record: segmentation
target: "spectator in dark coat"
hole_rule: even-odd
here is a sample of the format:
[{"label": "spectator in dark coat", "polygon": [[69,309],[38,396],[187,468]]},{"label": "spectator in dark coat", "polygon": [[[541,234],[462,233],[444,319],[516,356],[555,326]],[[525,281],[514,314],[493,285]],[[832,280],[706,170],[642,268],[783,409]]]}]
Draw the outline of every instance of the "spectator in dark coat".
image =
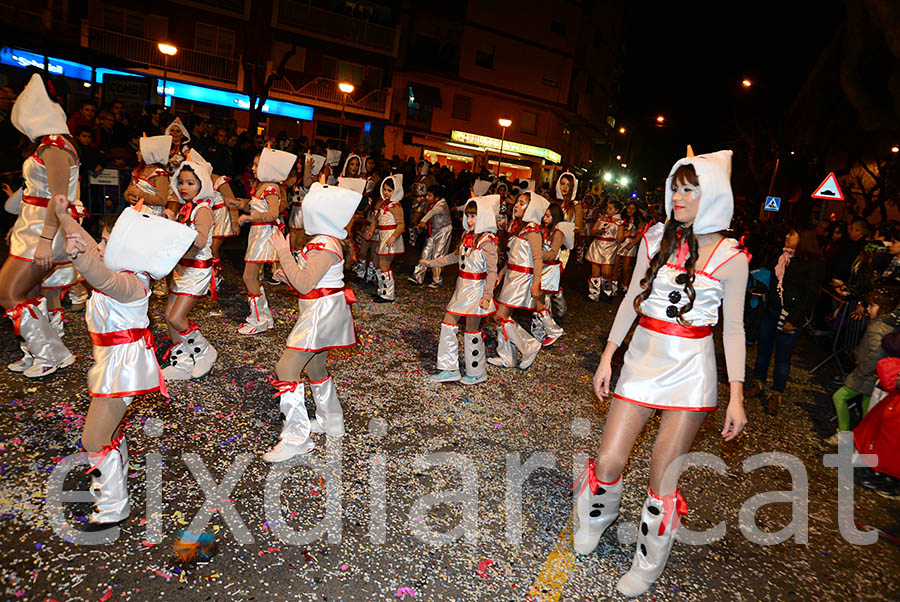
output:
[{"label": "spectator in dark coat", "polygon": [[871,228],[870,224],[863,218],[856,218],[851,223],[848,229],[848,235],[842,244],[838,245],[833,256],[833,262],[829,267],[829,277],[847,283],[851,275],[851,268],[857,257],[865,248]]},{"label": "spectator in dark coat", "polygon": [[769,365],[774,355],[773,387],[766,401],[765,412],[771,415],[776,415],[790,370],[791,357],[800,330],[811,314],[823,280],[825,268],[814,229],[807,226],[791,229],[785,239],[785,248],[773,268],[775,277],[767,297],[767,306],[762,317],[759,334],[757,356],[751,385],[745,392],[746,397],[758,396],[764,391]]}]

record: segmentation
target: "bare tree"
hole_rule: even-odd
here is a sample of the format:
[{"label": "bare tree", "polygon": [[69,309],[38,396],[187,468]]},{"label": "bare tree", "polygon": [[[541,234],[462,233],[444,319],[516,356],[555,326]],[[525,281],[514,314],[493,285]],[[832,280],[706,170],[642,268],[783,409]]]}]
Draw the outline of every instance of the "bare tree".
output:
[{"label": "bare tree", "polygon": [[271,88],[274,83],[284,78],[286,65],[297,52],[297,47],[295,43],[290,49],[286,51],[275,68],[267,74],[260,75],[260,71],[265,71],[265,64],[259,60],[259,55],[257,51],[255,59],[251,59],[245,55],[242,59],[242,64],[244,71],[244,91],[249,97],[250,103],[249,132],[256,133],[263,107],[268,100]]}]

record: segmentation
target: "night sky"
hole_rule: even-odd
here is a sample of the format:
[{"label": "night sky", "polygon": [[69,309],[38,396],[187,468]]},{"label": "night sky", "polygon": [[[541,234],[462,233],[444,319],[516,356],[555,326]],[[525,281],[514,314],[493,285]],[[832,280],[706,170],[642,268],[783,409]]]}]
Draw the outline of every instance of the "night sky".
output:
[{"label": "night sky", "polygon": [[[759,113],[785,114],[822,51],[847,16],[840,0],[826,0],[816,3],[784,2],[752,2],[718,3],[705,14],[698,7],[703,3],[654,3],[652,10],[644,3],[628,2],[625,15],[624,51],[616,114],[620,124],[632,129],[630,170],[635,177],[647,177],[650,182],[660,185],[674,161],[683,156],[685,145],[690,143],[698,154],[728,148],[739,151],[739,136],[735,126],[735,115],[747,117],[759,107]],[[655,127],[655,118],[660,114],[666,117],[666,128]],[[755,84],[749,91],[740,85],[744,77]],[[615,153],[625,148],[621,139]]]}]

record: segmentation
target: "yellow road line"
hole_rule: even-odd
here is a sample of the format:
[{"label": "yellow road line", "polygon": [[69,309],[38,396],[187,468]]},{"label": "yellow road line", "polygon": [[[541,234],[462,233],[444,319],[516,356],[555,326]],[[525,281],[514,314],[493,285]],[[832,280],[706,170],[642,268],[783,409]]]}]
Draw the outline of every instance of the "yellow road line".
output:
[{"label": "yellow road line", "polygon": [[557,540],[551,552],[543,565],[539,574],[532,586],[526,599],[527,602],[557,602],[561,596],[563,588],[574,570],[575,558],[572,547],[573,531],[573,524],[571,518]]}]

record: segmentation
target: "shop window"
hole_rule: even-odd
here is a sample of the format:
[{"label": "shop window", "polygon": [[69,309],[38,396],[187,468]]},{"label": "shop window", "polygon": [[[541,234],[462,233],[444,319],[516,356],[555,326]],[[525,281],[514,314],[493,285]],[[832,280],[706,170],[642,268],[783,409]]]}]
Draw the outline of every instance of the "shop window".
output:
[{"label": "shop window", "polygon": [[455,94],[453,100],[452,117],[470,122],[471,118],[472,98],[465,95]]},{"label": "shop window", "polygon": [[228,57],[233,57],[235,45],[235,30],[204,23],[196,23],[195,50],[209,54]]},{"label": "shop window", "polygon": [[480,67],[493,70],[494,66],[494,50],[487,51],[485,50],[477,50],[475,58],[475,64]]},{"label": "shop window", "polygon": [[533,135],[537,133],[537,114],[529,111],[523,111],[522,113],[520,125],[520,132]]}]

